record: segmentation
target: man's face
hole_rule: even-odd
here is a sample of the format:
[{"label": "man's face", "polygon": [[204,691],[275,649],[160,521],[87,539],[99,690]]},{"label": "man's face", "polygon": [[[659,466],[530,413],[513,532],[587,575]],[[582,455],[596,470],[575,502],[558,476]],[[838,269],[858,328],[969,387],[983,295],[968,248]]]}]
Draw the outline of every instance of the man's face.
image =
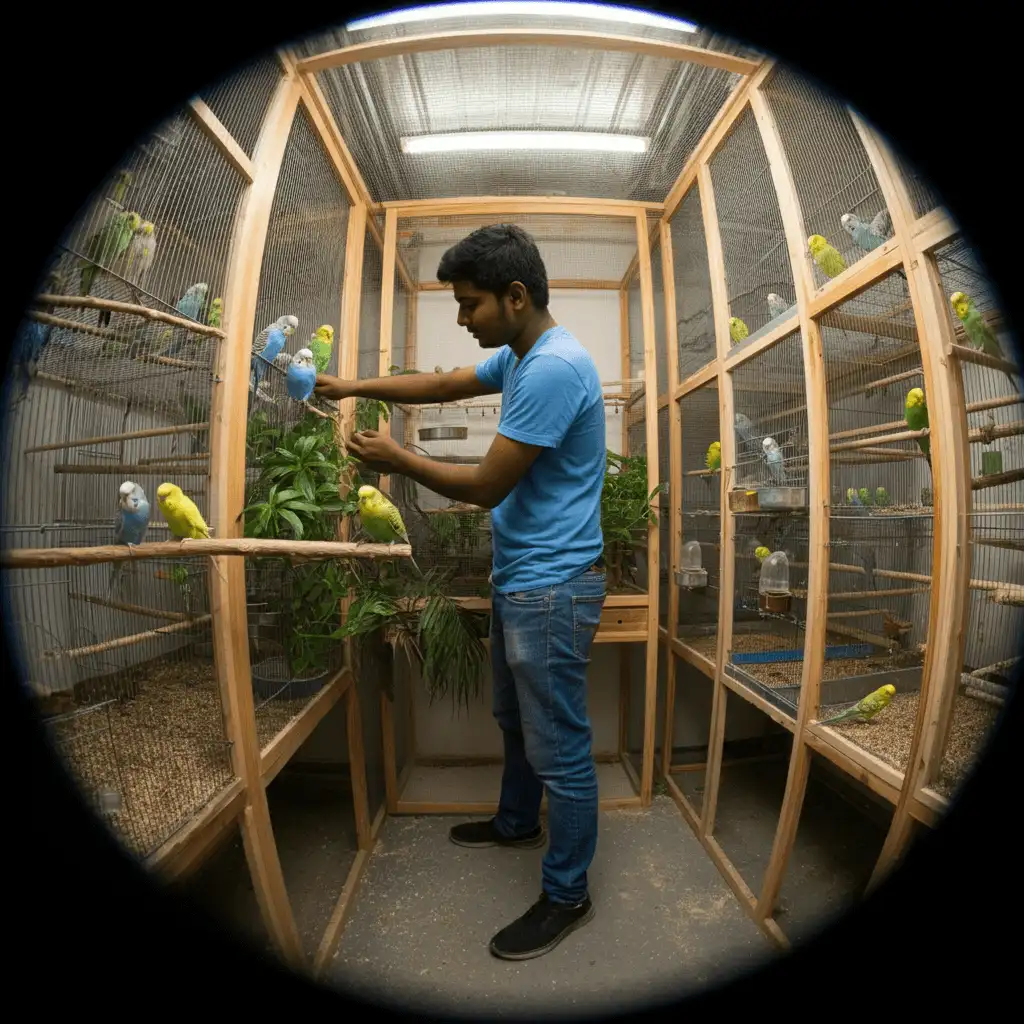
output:
[{"label": "man's face", "polygon": [[483,349],[495,349],[510,343],[520,332],[520,319],[524,310],[525,288],[514,283],[508,294],[500,298],[491,292],[481,291],[468,282],[454,282],[453,289],[455,298],[459,305],[458,324],[468,330]]}]

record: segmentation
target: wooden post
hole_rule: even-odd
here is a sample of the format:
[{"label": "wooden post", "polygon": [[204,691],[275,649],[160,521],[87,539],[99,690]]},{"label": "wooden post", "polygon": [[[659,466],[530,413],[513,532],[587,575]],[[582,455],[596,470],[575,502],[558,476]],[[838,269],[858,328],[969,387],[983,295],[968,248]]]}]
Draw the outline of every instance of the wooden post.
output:
[{"label": "wooden post", "polygon": [[720,588],[715,668],[704,795],[700,816],[700,838],[706,842],[713,832],[720,779],[725,726],[727,695],[723,680],[725,657],[731,641],[733,617],[734,563],[734,522],[728,507],[729,484],[736,461],[732,375],[724,370],[724,362],[730,347],[729,326],[729,308],[724,259],[718,222],[717,209],[708,162],[710,152],[698,166],[696,178],[699,193],[708,259],[716,343],[716,362],[719,369],[719,411],[722,466],[720,476]]},{"label": "wooden post", "polygon": [[964,653],[971,569],[970,519],[972,499],[966,404],[960,365],[944,353],[956,340],[934,258],[920,248],[920,242],[913,235],[915,219],[908,195],[889,149],[857,116],[853,117],[892,218],[894,233],[904,253],[904,266],[920,343],[928,406],[941,412],[930,424],[932,478],[934,499],[932,584],[927,642],[918,709],[908,763],[891,825],[869,885],[875,887],[905,852],[912,835],[911,804],[921,788],[935,779],[947,735]]},{"label": "wooden post", "polygon": [[[647,538],[648,594],[648,617],[645,684],[644,731],[640,796],[642,806],[648,806],[652,800],[656,719],[657,713],[657,676],[659,645],[659,598],[660,566],[659,549],[660,533],[657,523],[649,522]],[[643,316],[646,437],[647,483],[649,493],[657,486],[659,473],[657,420],[658,408],[656,356],[656,325],[653,292],[653,281],[646,212],[636,214],[642,311]]]},{"label": "wooden post", "polygon": [[809,560],[804,655],[796,723],[784,798],[762,890],[755,908],[755,918],[761,921],[772,916],[797,830],[810,767],[810,751],[805,738],[807,724],[816,716],[823,666],[827,617],[829,561],[829,472],[828,405],[821,336],[816,322],[810,318],[808,307],[814,284],[805,254],[804,227],[797,192],[775,120],[759,87],[751,90],[750,101],[769,163],[780,210],[793,276],[802,340],[808,427]]},{"label": "wooden post", "polygon": [[669,402],[669,536],[670,547],[667,620],[665,717],[663,728],[661,769],[664,777],[668,778],[672,757],[677,659],[672,642],[676,635],[679,603],[679,591],[674,574],[679,567],[682,532],[682,501],[681,402],[675,397],[678,386],[678,342],[674,266],[670,224],[663,220],[659,226],[661,244],[666,334],[665,338]]},{"label": "wooden post", "polygon": [[[383,377],[389,376],[389,370],[392,360],[392,339],[394,304],[397,233],[397,211],[393,208],[386,211],[385,219],[380,316],[379,375]],[[390,421],[381,421],[378,425],[378,431],[385,436],[390,436],[391,430]],[[380,477],[380,489],[386,493],[389,486],[389,476],[385,474]]]},{"label": "wooden post", "polygon": [[[621,644],[620,650],[619,735],[619,753],[623,763],[629,759],[630,697],[631,679],[631,650],[629,644]],[[629,324],[629,294],[627,280],[619,291],[620,305],[620,349],[621,379],[626,382],[631,376]],[[628,430],[629,414],[628,405],[622,408],[622,431],[620,452],[628,455]]]},{"label": "wooden post", "polygon": [[[262,260],[273,200],[289,134],[299,101],[299,86],[294,74],[284,74],[271,101],[252,160],[253,180],[241,198],[236,218],[224,291],[224,340],[218,347],[210,421],[210,515],[217,538],[241,537],[242,527],[239,518],[244,504],[246,419],[242,412],[248,404],[248,371]],[[273,941],[287,962],[297,967],[303,963],[302,946],[288,898],[272,828],[261,770],[260,747],[257,736],[249,660],[244,559],[216,556],[209,577],[214,653],[234,771],[245,787],[245,802],[241,817],[243,843],[261,915]]]}]

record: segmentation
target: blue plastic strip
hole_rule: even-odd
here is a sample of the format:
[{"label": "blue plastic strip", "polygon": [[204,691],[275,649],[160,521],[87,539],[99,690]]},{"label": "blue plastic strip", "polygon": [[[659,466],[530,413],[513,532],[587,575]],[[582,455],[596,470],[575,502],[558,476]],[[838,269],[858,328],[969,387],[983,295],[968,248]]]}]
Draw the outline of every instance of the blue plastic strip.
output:
[{"label": "blue plastic strip", "polygon": [[[804,655],[802,649],[790,650],[740,653],[734,651],[729,660],[734,664],[753,664],[791,662],[798,662],[803,660]],[[870,656],[874,652],[874,648],[871,644],[827,645],[825,652],[825,659],[850,659]]]}]

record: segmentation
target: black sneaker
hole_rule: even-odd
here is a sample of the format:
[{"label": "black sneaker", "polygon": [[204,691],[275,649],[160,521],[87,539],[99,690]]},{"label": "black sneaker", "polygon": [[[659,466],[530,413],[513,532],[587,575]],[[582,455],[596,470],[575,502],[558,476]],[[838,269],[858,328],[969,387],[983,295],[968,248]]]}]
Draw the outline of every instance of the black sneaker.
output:
[{"label": "black sneaker", "polygon": [[539,900],[521,917],[498,933],[491,941],[489,949],[494,956],[508,960],[524,960],[540,956],[550,951],[571,932],[589,922],[594,917],[594,909],[589,898],[576,905],[561,904],[552,901],[543,893]]},{"label": "black sneaker", "polygon": [[545,845],[546,837],[543,828],[539,825],[531,831],[521,836],[511,838],[501,835],[494,827],[494,818],[484,821],[469,822],[453,826],[450,830],[449,836],[452,842],[463,847],[478,848],[497,846],[532,849]]}]

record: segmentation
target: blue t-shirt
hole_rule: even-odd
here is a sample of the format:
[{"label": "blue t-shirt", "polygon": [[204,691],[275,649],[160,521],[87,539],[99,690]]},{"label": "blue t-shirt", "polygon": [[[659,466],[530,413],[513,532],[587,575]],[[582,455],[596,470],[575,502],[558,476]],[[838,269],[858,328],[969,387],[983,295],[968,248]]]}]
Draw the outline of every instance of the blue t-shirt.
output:
[{"label": "blue t-shirt", "polygon": [[510,493],[492,512],[493,562],[492,587],[501,594],[564,583],[592,567],[604,551],[599,508],[606,464],[605,414],[601,384],[593,359],[571,333],[558,325],[543,333],[521,362],[507,345],[475,367],[480,382],[503,393],[498,431],[509,439],[545,448]]}]

